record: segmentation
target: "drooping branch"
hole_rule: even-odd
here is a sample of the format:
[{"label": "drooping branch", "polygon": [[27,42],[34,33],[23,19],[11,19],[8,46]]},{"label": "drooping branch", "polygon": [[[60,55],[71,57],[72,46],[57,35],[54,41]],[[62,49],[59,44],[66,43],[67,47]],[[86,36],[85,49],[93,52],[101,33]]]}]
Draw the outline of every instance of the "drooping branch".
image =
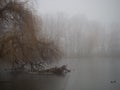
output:
[{"label": "drooping branch", "polygon": [[[52,62],[52,60],[56,60],[60,58],[61,56],[61,52],[57,45],[55,45],[53,41],[47,40],[42,36],[41,35],[41,39],[38,40],[36,35],[36,31],[38,31],[37,24],[38,26],[39,22],[37,22],[35,17],[31,11],[27,8],[25,7],[23,3],[19,2],[16,0],[1,0],[0,3],[0,29],[1,27],[0,33],[1,31],[0,38],[0,57],[4,59],[10,60],[13,66],[13,68],[17,68],[17,67],[21,68],[22,67],[24,68],[25,65],[30,64],[32,69],[37,68],[35,69],[42,68],[43,68],[44,65],[41,64],[46,64],[42,62]],[[39,29],[40,31],[40,28]]]}]

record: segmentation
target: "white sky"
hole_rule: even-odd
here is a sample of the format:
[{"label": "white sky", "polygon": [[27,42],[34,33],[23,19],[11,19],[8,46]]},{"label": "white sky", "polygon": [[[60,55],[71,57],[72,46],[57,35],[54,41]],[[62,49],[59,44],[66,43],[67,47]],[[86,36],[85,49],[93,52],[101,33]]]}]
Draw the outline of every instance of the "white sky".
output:
[{"label": "white sky", "polygon": [[120,24],[120,0],[35,0],[35,2],[37,5],[38,11],[42,14],[52,14],[60,12],[67,13],[69,15],[74,15],[79,13],[80,14],[84,14],[89,19],[96,20],[104,23],[113,22],[119,22]]}]

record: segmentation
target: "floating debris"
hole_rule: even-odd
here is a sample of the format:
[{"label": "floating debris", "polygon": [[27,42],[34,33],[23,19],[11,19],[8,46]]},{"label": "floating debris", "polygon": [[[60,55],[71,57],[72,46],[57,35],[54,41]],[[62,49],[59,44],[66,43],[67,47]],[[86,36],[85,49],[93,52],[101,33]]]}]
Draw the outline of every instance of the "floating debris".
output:
[{"label": "floating debris", "polygon": [[112,84],[117,83],[117,81],[115,80],[109,82]]}]

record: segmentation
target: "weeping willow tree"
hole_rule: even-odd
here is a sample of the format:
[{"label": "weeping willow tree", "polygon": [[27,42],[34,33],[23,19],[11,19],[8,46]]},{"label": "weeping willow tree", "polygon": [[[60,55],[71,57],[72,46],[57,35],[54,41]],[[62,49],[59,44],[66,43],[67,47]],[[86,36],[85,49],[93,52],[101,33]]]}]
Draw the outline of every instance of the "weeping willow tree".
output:
[{"label": "weeping willow tree", "polygon": [[33,15],[32,11],[25,7],[25,3],[19,2],[16,0],[0,0],[0,58],[2,58],[2,60],[9,60],[12,65],[12,69],[20,69],[20,68],[24,69],[24,66],[28,64],[31,66],[31,71],[41,69],[44,67],[45,63],[51,63],[52,61],[60,59],[61,55],[61,52],[59,48],[54,42],[47,39],[45,39],[44,35],[41,35],[40,39],[37,39],[36,32],[40,31],[41,28],[37,28],[37,26],[39,23],[38,21],[37,23],[37,18]]}]

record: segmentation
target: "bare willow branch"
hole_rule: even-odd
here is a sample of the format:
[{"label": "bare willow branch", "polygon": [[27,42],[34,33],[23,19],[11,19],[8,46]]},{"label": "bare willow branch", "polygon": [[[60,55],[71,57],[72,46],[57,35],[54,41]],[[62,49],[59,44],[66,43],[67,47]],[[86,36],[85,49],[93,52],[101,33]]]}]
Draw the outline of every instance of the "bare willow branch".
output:
[{"label": "bare willow branch", "polygon": [[15,68],[15,65],[21,64],[22,68],[25,64],[30,64],[32,69],[36,66],[39,66],[41,64],[37,65],[36,65],[38,61],[39,62],[43,61],[45,62],[59,59],[61,56],[61,52],[57,46],[58,45],[55,45],[53,41],[46,40],[42,35],[40,40],[37,39],[36,33],[38,28],[36,28],[39,23],[36,19],[32,12],[27,8],[25,8],[24,4],[15,0],[0,0],[0,57],[4,59],[5,57],[8,61],[9,59],[13,65],[13,68]]}]

